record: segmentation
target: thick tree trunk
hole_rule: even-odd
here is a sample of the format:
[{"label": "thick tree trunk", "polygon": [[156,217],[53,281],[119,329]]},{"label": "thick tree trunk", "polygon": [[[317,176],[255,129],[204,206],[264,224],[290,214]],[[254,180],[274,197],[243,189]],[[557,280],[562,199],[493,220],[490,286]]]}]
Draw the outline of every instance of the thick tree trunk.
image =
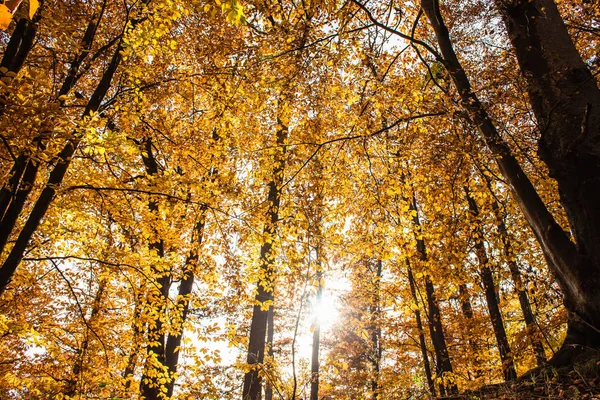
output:
[{"label": "thick tree trunk", "polygon": [[[600,347],[600,291],[596,290],[600,277],[596,255],[600,252],[598,216],[600,212],[597,206],[600,190],[597,184],[598,158],[590,152],[597,147],[589,147],[591,142],[598,139],[598,133],[589,133],[592,126],[598,129],[598,114],[600,107],[592,107],[586,102],[582,112],[575,102],[570,105],[582,115],[576,133],[561,141],[551,135],[541,143],[542,159],[553,159],[548,155],[562,152],[570,153],[569,148],[589,150],[569,159],[582,157],[580,161],[572,161],[568,173],[566,179],[579,182],[577,186],[559,182],[559,186],[564,205],[571,222],[578,243],[576,248],[548,210],[495,126],[471,87],[470,83],[454,51],[447,28],[440,13],[438,0],[422,0],[421,5],[435,32],[441,53],[439,59],[448,71],[461,98],[461,105],[484,138],[489,149],[495,157],[498,166],[538,241],[548,262],[550,268],[564,295],[565,305],[570,312],[570,320],[565,350],[574,345]],[[523,16],[528,21],[535,21],[533,26],[525,25],[525,30],[537,32],[534,28],[542,21],[544,26],[554,23],[551,9],[554,5],[548,0],[548,16],[543,18],[529,18],[532,14]],[[548,40],[557,40],[556,46],[549,46],[544,53],[553,53],[552,48],[561,54],[564,41],[554,37],[555,33],[550,30]],[[536,41],[525,41],[528,45],[518,45],[524,54],[536,53]],[[524,4],[525,8],[539,8],[545,6],[539,1],[506,2]],[[554,358],[554,364],[567,363],[571,361],[568,355]],[[549,169],[556,177],[558,162]],[[579,69],[568,74],[580,75],[585,72]],[[514,37],[517,24],[513,24],[510,36]],[[545,74],[545,79],[554,80],[553,74]],[[564,48],[566,58],[573,53]],[[564,69],[564,63],[558,63],[560,70]],[[565,146],[558,149],[554,148],[560,143]],[[594,93],[588,100],[597,99]],[[595,86],[595,82],[588,82],[588,86]],[[549,128],[542,123],[545,132]],[[514,17],[507,16],[508,22]],[[514,12],[517,17],[522,12]],[[581,140],[577,139],[582,131]],[[559,102],[550,102],[557,106]],[[569,194],[565,200],[565,191]],[[597,93],[597,88],[591,91]]]},{"label": "thick tree trunk", "polygon": [[424,370],[428,385],[429,390],[432,396],[436,396],[435,384],[432,375],[429,360],[427,348],[419,304],[416,288],[416,284],[409,259],[406,259],[409,283],[412,297],[415,308],[415,318],[419,335],[419,342],[421,353],[423,358]]},{"label": "thick tree trunk", "polygon": [[502,363],[502,369],[505,381],[511,381],[517,378],[515,367],[499,306],[498,299],[496,293],[496,286],[494,282],[489,260],[483,240],[484,231],[479,218],[479,212],[477,204],[470,194],[468,187],[465,186],[464,190],[474,224],[473,235],[475,242],[476,255],[480,265],[480,273],[485,294],[487,306],[492,325],[496,339]]},{"label": "thick tree trunk", "polygon": [[[561,202],[567,215],[576,250],[566,264],[558,266],[558,273],[564,275],[560,280],[565,300],[565,305],[570,312],[569,328],[565,345],[582,345],[596,348],[600,347],[600,232],[600,92],[596,81],[579,54],[570,37],[554,1],[550,0],[516,1],[496,0],[518,60],[521,72],[526,81],[529,99],[538,123],[540,135],[538,153],[548,167],[551,177],[557,180]],[[553,361],[560,363],[561,356]]]},{"label": "thick tree trunk", "polygon": [[[267,214],[268,220],[264,228],[264,234],[268,239],[262,244],[260,254],[260,267],[263,278],[258,282],[250,329],[247,360],[250,370],[244,375],[243,400],[261,400],[262,394],[262,378],[258,373],[264,361],[264,353],[266,341],[268,309],[273,305],[273,279],[276,272],[272,252],[272,241],[275,237],[279,215],[279,208],[281,197],[281,186],[283,182],[285,146],[288,132],[282,121],[278,121],[279,128],[276,136],[277,152],[275,156],[272,177],[268,185],[267,203],[269,207]],[[268,303],[266,310],[264,303]]]}]

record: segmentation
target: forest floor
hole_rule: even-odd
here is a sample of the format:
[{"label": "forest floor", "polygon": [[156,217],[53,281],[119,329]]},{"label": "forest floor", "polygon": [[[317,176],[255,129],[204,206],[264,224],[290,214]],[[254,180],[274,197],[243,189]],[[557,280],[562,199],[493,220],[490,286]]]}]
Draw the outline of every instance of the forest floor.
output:
[{"label": "forest floor", "polygon": [[578,358],[572,366],[557,368],[549,366],[534,369],[514,382],[486,386],[473,391],[469,391],[458,396],[449,397],[445,399],[463,399],[467,400],[500,399],[579,399],[583,400],[600,399],[600,352],[592,351]]}]

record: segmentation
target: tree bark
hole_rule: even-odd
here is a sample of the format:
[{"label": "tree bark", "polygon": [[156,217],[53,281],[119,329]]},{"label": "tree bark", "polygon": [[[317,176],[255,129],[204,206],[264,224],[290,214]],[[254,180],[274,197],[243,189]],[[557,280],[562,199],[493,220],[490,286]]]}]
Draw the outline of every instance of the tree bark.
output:
[{"label": "tree bark", "polygon": [[[76,133],[67,142],[57,156],[57,162],[50,174],[45,186],[34,205],[8,256],[0,268],[0,295],[4,292],[18,266],[31,239],[46,213],[56,193],[57,188],[61,185],[71,162],[73,156],[82,139],[80,135]],[[82,115],[82,119],[89,116],[98,110],[111,85],[112,80],[121,61],[124,44],[121,39],[112,57],[111,61],[102,76]],[[133,28],[139,20],[129,22]],[[148,4],[150,0],[145,0],[143,4]]]},{"label": "tree bark", "polygon": [[553,361],[560,363],[571,345],[579,346],[600,347],[600,234],[600,112],[600,91],[596,80],[582,59],[571,39],[554,1],[550,0],[516,1],[495,0],[506,27],[522,73],[526,81],[529,99],[539,127],[538,154],[548,167],[550,174],[557,182],[561,201],[567,216],[575,244],[568,260],[557,268],[566,306],[570,313],[568,333],[563,348]]},{"label": "tree bark", "polygon": [[[272,254],[272,242],[276,233],[278,220],[284,169],[285,142],[288,134],[287,127],[278,119],[278,130],[276,136],[277,152],[275,156],[272,177],[268,185],[267,203],[269,207],[267,213],[268,220],[263,230],[264,234],[268,239],[262,244],[260,254],[260,268],[263,278],[258,282],[250,329],[247,360],[250,370],[244,375],[243,400],[261,400],[262,386],[262,378],[259,374],[259,370],[262,366],[264,359],[265,341],[267,324],[268,310],[272,305],[273,299],[273,279],[276,271]],[[264,303],[268,304],[266,310]]]},{"label": "tree bark", "polygon": [[[511,246],[511,239],[505,224],[504,219],[500,212],[500,206],[495,198],[492,203],[492,208],[496,221],[498,231],[502,242],[504,255],[515,286],[515,291],[517,294],[527,330],[527,335],[529,339],[536,358],[537,366],[544,366],[547,362],[544,348],[539,335],[541,334],[526,291],[518,264]],[[488,189],[494,196],[489,180],[485,176]]]},{"label": "tree bark", "polygon": [[[163,329],[163,317],[166,313],[167,301],[171,284],[170,270],[166,270],[153,264],[152,269],[155,285],[150,285],[146,306],[156,310],[154,320],[147,332],[148,340],[146,365],[140,381],[140,388],[141,396],[146,400],[157,400],[161,392],[161,385],[157,378],[162,377],[159,366],[153,364],[166,365],[165,342],[165,333]],[[154,156],[152,141],[149,137],[142,141],[142,158],[148,178],[155,177],[159,174],[158,165]],[[155,230],[154,237],[150,238],[149,248],[151,256],[154,252],[161,261],[164,257],[164,242]],[[158,215],[158,204],[156,200],[151,199],[147,205],[152,215]],[[166,376],[168,382],[171,377]]]},{"label": "tree bark", "polygon": [[[436,356],[436,375],[442,379],[439,387],[440,395],[445,396],[447,389],[450,394],[458,393],[457,386],[451,382],[446,385],[444,381],[444,375],[453,373],[453,370],[445,339],[438,302],[433,283],[430,276],[426,273],[426,291],[428,314],[429,329]],[[422,229],[421,226],[416,201],[416,194],[413,192],[409,210],[414,211],[413,222],[415,228],[416,248],[419,260],[424,263],[428,261],[428,257],[425,242],[420,233]]]},{"label": "tree bark", "polygon": [[372,350],[370,353],[372,372],[371,377],[371,384],[372,400],[377,400],[379,397],[379,377],[382,354],[381,337],[381,326],[380,319],[381,315],[380,296],[380,281],[381,281],[383,265],[381,260],[377,260],[376,263],[375,273],[373,279],[373,289],[371,303],[369,308],[370,316],[370,325],[369,329],[370,333]]},{"label": "tree bark", "polygon": [[[572,226],[580,222],[585,226],[594,225],[595,228],[576,227],[576,240],[582,236],[589,240],[584,243],[579,241],[577,248],[558,224],[541,199],[504,140],[499,134],[494,124],[476,95],[472,90],[469,80],[456,55],[449,37],[449,33],[440,12],[438,0],[422,0],[421,5],[435,32],[442,56],[438,59],[448,71],[460,96],[462,106],[485,140],[488,148],[494,156],[501,174],[506,180],[540,245],[550,268],[563,293],[566,307],[570,312],[569,328],[565,342],[565,351],[572,345],[582,345],[600,348],[600,291],[596,290],[600,276],[597,262],[593,260],[591,252],[597,254],[600,250],[596,251],[589,247],[588,242],[600,243],[596,235],[600,226],[597,218],[600,212],[597,208],[599,189],[597,183],[592,181],[599,176],[596,172],[582,180],[577,178],[582,185],[577,187],[577,194],[569,197],[578,205],[563,201]],[[580,154],[584,159],[574,171],[597,171],[598,166],[597,159],[588,154]],[[586,140],[581,143],[589,143],[591,138],[597,141],[598,134],[587,134],[592,117],[579,119],[578,127],[584,126]],[[554,364],[560,365],[571,361],[567,353],[566,357],[555,357]],[[582,223],[578,218],[573,219],[574,214],[581,216],[589,212],[589,222]],[[542,149],[557,145],[551,140],[542,140]],[[523,1],[527,6],[537,7],[540,1],[528,2]],[[574,200],[579,196],[583,197],[579,203]],[[528,51],[531,46],[524,46],[524,52]],[[555,168],[550,166],[551,173],[556,173]],[[547,18],[534,18],[538,22]],[[586,105],[587,115],[591,108]],[[594,109],[594,113],[600,111],[599,107]],[[593,195],[580,194],[589,192]],[[549,155],[541,155],[547,159]],[[595,116],[592,121],[598,121]],[[582,166],[589,164],[590,168]],[[577,148],[583,147],[578,143]],[[570,174],[568,179],[574,178]]]},{"label": "tree bark", "polygon": [[[273,347],[274,331],[274,307],[271,305],[269,308],[267,316],[267,336],[266,341],[267,353],[271,359],[274,355]],[[273,396],[273,385],[271,379],[266,382],[265,391],[265,400],[272,400]]]},{"label": "tree bark", "polygon": [[470,194],[469,188],[465,186],[464,189],[470,212],[474,224],[473,235],[475,242],[476,255],[480,265],[480,274],[485,294],[488,311],[491,321],[499,351],[502,364],[502,369],[505,381],[510,381],[515,380],[517,376],[514,363],[500,310],[498,298],[496,294],[496,285],[495,285],[489,259],[483,240],[484,233],[479,216],[479,212],[477,204]]},{"label": "tree bark", "polygon": [[[34,186],[40,163],[29,151],[23,151],[16,159],[10,173],[9,181],[0,190],[0,254],[3,250],[26,203],[29,194]],[[98,17],[93,17],[90,21],[80,44],[81,50],[72,60],[66,77],[58,93],[58,97],[68,94],[76,83],[76,75],[82,63],[90,52],[96,33],[98,25],[103,15],[105,2]],[[13,36],[26,36],[18,40],[11,37],[7,50],[2,61],[2,65],[7,64],[12,72],[18,72],[22,65],[14,59],[24,58],[30,50],[30,46],[26,48],[26,55],[18,55],[23,52],[23,41],[27,41],[27,35],[34,35],[35,31],[30,33],[33,22],[26,21],[25,27],[21,33],[19,22]],[[41,132],[33,141],[41,152],[46,149],[45,139],[49,132]],[[14,41],[18,42],[17,46],[10,43]],[[63,106],[65,101],[60,100]],[[2,106],[0,106],[0,114],[2,111]],[[7,58],[11,60],[5,62]]]}]

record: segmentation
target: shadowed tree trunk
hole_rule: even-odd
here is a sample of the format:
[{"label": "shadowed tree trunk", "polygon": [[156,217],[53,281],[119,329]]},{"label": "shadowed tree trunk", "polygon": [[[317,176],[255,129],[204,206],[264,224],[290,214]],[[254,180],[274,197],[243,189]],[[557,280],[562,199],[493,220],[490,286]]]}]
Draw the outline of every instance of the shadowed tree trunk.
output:
[{"label": "shadowed tree trunk", "polygon": [[538,124],[540,136],[538,154],[548,167],[550,175],[558,184],[560,199],[568,218],[575,245],[564,246],[569,258],[553,262],[553,271],[561,285],[564,296],[565,305],[570,312],[569,326],[563,349],[553,360],[557,363],[569,361],[568,349],[574,345],[600,347],[600,227],[600,124],[600,92],[597,81],[583,61],[571,39],[554,1],[550,0],[516,1],[495,0],[506,27],[522,73],[525,79],[530,102]]},{"label": "shadowed tree trunk", "polygon": [[287,126],[278,118],[278,128],[276,136],[277,151],[275,155],[271,180],[268,184],[267,202],[268,206],[267,215],[268,219],[263,231],[268,239],[262,244],[260,254],[260,267],[263,276],[257,284],[257,292],[253,309],[248,346],[247,362],[251,369],[244,375],[243,400],[261,400],[262,394],[262,378],[258,373],[264,361],[264,354],[266,341],[268,310],[272,307],[273,299],[273,280],[275,273],[274,259],[272,253],[272,241],[275,235],[279,218],[279,208],[281,196],[281,186],[283,182],[284,166],[285,144],[288,133]]},{"label": "shadowed tree trunk", "polygon": [[[269,308],[267,316],[267,337],[266,339],[267,355],[272,358],[274,355],[273,345],[274,333],[274,307],[271,305]],[[265,400],[272,400],[273,396],[273,385],[271,379],[268,379],[265,386]]]},{"label": "shadowed tree trunk", "polygon": [[[73,157],[82,139],[81,133],[74,133],[64,146],[57,156],[56,164],[50,173],[46,183],[32,209],[12,248],[0,269],[0,295],[4,292],[20,262],[31,239],[45,215],[56,193],[57,188],[62,184]],[[82,120],[98,111],[111,85],[112,80],[120,64],[125,45],[121,38],[108,66],[104,72],[87,104],[82,116]],[[142,20],[131,20],[128,24],[133,28]],[[143,4],[147,5],[150,0],[143,0]]]},{"label": "shadowed tree trunk", "polygon": [[[497,200],[493,197],[492,207],[496,221],[498,231],[502,242],[504,255],[515,286],[515,290],[517,294],[527,329],[527,334],[536,358],[537,365],[541,366],[547,363],[544,347],[540,339],[540,334],[538,325],[529,300],[521,274],[520,269],[516,261],[516,256],[512,250],[511,239],[506,227],[503,216],[500,211],[500,207]],[[495,196],[488,178],[484,176],[489,191]]]},{"label": "shadowed tree trunk", "polygon": [[417,294],[416,288],[416,284],[409,259],[406,259],[409,283],[412,297],[415,308],[414,314],[419,334],[419,343],[422,356],[425,374],[427,381],[429,390],[432,396],[436,396],[436,392],[430,366],[425,337]]},{"label": "shadowed tree trunk", "polygon": [[480,267],[480,274],[485,294],[487,306],[499,351],[502,364],[502,369],[505,381],[515,380],[517,376],[514,363],[499,306],[498,298],[488,255],[483,240],[484,233],[481,224],[478,207],[475,201],[471,196],[468,187],[464,186],[465,193],[474,225],[473,234],[476,252]]},{"label": "shadowed tree trunk", "polygon": [[447,69],[460,96],[462,106],[484,139],[542,249],[552,273],[562,289],[565,306],[569,312],[568,332],[563,347],[552,360],[553,364],[560,365],[572,362],[573,351],[583,346],[600,347],[600,293],[597,289],[600,279],[600,189],[598,182],[600,174],[599,140],[600,124],[600,92],[594,79],[574,47],[552,0],[516,1],[496,0],[506,25],[523,74],[527,80],[529,96],[541,133],[539,154],[548,166],[551,175],[557,180],[562,204],[567,214],[576,246],[558,224],[527,177],[471,87],[469,80],[456,55],[440,10],[438,0],[422,0],[421,5],[435,32],[441,54],[436,57]]},{"label": "shadowed tree trunk", "polygon": [[[451,394],[457,393],[457,388],[455,384],[450,382],[446,385],[444,381],[444,374],[453,374],[453,370],[445,339],[438,302],[433,283],[430,276],[426,273],[426,291],[428,314],[427,312],[430,333],[436,356],[436,375],[442,379],[439,387],[440,395],[445,396],[446,390]],[[425,242],[420,233],[422,229],[418,213],[416,201],[416,195],[413,191],[410,209],[414,214],[413,220],[417,254],[420,261],[424,263],[428,261],[427,252]]]},{"label": "shadowed tree trunk", "polygon": [[379,397],[379,379],[381,364],[382,353],[381,338],[381,323],[380,319],[381,315],[380,296],[380,285],[382,274],[383,265],[381,260],[377,260],[375,264],[375,272],[373,270],[371,303],[369,306],[369,314],[370,318],[369,329],[372,349],[370,353],[370,357],[372,372],[370,379],[371,379],[371,386],[372,400],[377,400]]},{"label": "shadowed tree trunk", "polygon": [[[15,160],[11,169],[8,182],[0,190],[0,253],[4,249],[11,233],[14,229],[36,180],[40,162],[29,149],[20,153]],[[22,67],[22,63],[31,48],[31,44],[23,43],[32,40],[35,35],[34,23],[26,20],[20,20],[8,46],[2,61],[2,66],[8,65],[9,71],[16,72]],[[67,76],[62,85],[57,97],[68,94],[76,82],[76,75],[83,61],[90,52],[96,33],[97,27],[103,15],[105,2],[98,17],[94,16],[90,21],[80,44],[81,50],[71,61]],[[42,151],[46,149],[45,140],[52,131],[43,131],[33,139],[36,148]],[[24,36],[18,40],[13,38],[13,36]],[[10,58],[14,51],[13,61],[5,59]],[[3,105],[0,105],[0,115],[3,110]],[[25,21],[21,32],[21,21]],[[13,46],[13,42],[18,42],[18,45]],[[19,47],[16,50],[11,47]]]},{"label": "shadowed tree trunk", "polygon": [[[170,269],[157,265],[153,265],[152,270],[155,282],[149,286],[146,303],[152,314],[157,316],[147,330],[148,340],[146,365],[140,381],[140,391],[145,400],[157,400],[161,392],[161,384],[157,383],[164,373],[160,371],[162,366],[166,364],[165,357],[165,337],[163,329],[163,317],[166,313],[167,302],[171,281]],[[151,139],[147,138],[141,144],[142,158],[148,178],[156,177],[159,172]],[[165,252],[163,239],[158,236],[156,230],[150,239],[149,248],[151,255],[155,255],[159,260],[163,260]],[[152,215],[158,217],[158,202],[152,199],[148,203],[148,207]]]}]

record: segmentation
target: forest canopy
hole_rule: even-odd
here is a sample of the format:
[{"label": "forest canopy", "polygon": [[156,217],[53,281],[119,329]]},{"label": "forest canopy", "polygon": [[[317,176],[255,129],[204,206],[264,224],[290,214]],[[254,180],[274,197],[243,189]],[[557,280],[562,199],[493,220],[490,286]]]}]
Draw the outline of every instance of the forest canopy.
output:
[{"label": "forest canopy", "polygon": [[0,399],[60,399],[400,399],[450,396],[491,384],[514,381],[536,367],[572,367],[580,355],[600,350],[600,46],[600,2],[571,0],[417,1],[369,0],[123,0],[8,0],[0,5],[0,356]]}]

